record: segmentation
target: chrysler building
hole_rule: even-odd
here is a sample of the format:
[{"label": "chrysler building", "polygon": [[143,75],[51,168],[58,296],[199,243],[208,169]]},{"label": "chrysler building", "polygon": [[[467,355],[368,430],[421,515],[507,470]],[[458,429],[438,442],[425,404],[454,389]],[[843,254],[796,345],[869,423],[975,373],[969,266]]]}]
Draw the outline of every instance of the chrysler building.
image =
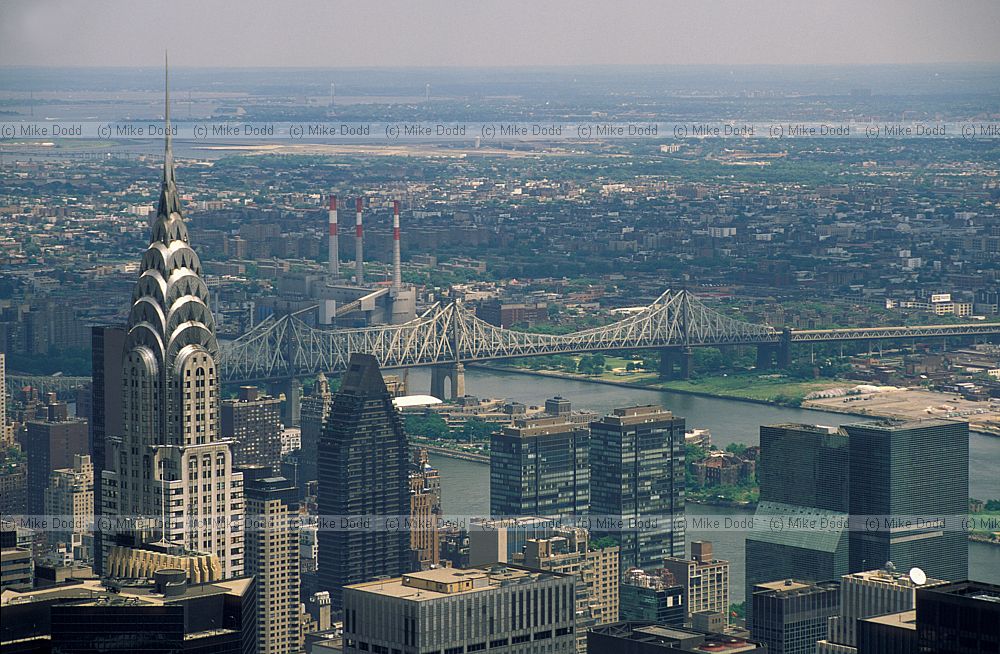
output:
[{"label": "chrysler building", "polygon": [[201,276],[201,261],[190,245],[175,178],[167,88],[165,116],[165,159],[157,213],[152,223],[150,243],[141,260],[140,273],[133,290],[123,356],[122,383],[123,432],[110,438],[107,468],[102,477],[103,517],[115,522],[104,534],[102,551],[105,557],[119,534],[143,534],[165,546],[217,556],[225,578],[243,574],[243,475],[234,471],[230,442],[220,439],[220,391],[217,361],[219,351],[207,287]]}]

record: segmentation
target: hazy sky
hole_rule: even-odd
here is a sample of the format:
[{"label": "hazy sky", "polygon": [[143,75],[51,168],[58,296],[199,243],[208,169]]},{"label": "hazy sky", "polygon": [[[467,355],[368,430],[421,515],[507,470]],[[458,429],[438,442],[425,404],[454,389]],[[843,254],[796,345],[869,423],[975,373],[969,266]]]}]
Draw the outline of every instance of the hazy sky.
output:
[{"label": "hazy sky", "polygon": [[1000,62],[1000,3],[996,0],[693,0],[606,1],[530,0],[357,0],[352,3],[326,0],[217,2],[212,0],[112,1],[7,0],[0,3],[0,65],[145,66],[161,63],[164,49],[169,48],[172,63],[182,66],[307,66],[311,67],[588,65],[635,64],[824,64]]}]

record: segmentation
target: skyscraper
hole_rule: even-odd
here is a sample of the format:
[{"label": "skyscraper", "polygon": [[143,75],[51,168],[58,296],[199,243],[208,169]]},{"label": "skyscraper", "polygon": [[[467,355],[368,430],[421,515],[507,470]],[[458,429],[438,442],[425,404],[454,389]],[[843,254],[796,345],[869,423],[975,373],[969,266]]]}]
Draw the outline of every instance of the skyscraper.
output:
[{"label": "skyscraper", "polygon": [[[850,447],[850,512],[852,516],[878,516],[878,529],[857,529],[850,532],[850,563],[852,571],[870,569],[892,561],[900,570],[919,566],[931,577],[951,581],[966,580],[968,573],[968,546],[966,534],[959,529],[947,528],[928,519],[946,516],[963,516],[968,510],[969,486],[969,431],[967,422],[944,420],[865,423],[845,425]],[[886,518],[925,518],[921,521],[910,520],[910,524],[887,524]]]},{"label": "skyscraper", "polygon": [[519,516],[530,515],[551,516],[580,515],[588,510],[590,491],[589,446],[589,430],[584,426],[572,423],[563,417],[543,417],[516,420],[513,426],[505,426],[491,436],[490,455],[490,508],[492,516]]},{"label": "skyscraper", "polygon": [[963,581],[955,583],[918,589],[916,595],[916,607],[917,653],[922,654],[985,654],[1000,651],[1000,585],[972,581]]},{"label": "skyscraper", "polygon": [[685,475],[684,457],[685,445],[685,420],[658,406],[636,406],[617,409],[600,420],[590,423],[591,433],[591,514],[600,518],[609,518],[615,523],[604,528],[595,523],[595,535],[605,533],[619,540],[622,550],[622,567],[650,569],[662,567],[665,556],[684,557],[685,535],[683,526]]},{"label": "skyscraper", "polygon": [[224,438],[232,441],[232,447],[234,463],[238,466],[255,465],[273,467],[280,465],[282,447],[281,440],[283,426],[280,419],[280,399],[261,394],[256,386],[241,386],[237,398],[223,400],[221,410],[221,433]]},{"label": "skyscraper", "polygon": [[256,475],[249,470],[244,469],[246,509],[249,527],[245,532],[246,554],[246,574],[256,578],[258,595],[257,604],[258,654],[290,654],[300,650],[299,590],[299,558],[298,527],[293,518],[298,506],[297,490],[290,481],[282,477],[271,476],[269,468],[257,468],[265,473]]},{"label": "skyscraper", "polygon": [[[319,484],[318,507],[320,515],[338,520],[351,516],[372,518],[372,522],[351,528],[321,529],[319,533],[319,587],[330,592],[334,609],[340,609],[343,585],[368,581],[380,576],[397,576],[406,571],[409,555],[410,533],[400,522],[410,511],[408,473],[408,443],[401,419],[393,404],[375,357],[367,354],[353,354],[340,389],[336,394],[319,442],[318,455]],[[400,521],[395,524],[382,522],[387,519]]]},{"label": "skyscraper", "polygon": [[692,541],[691,546],[691,558],[675,557],[665,557],[664,568],[684,589],[684,606],[688,616],[698,613],[711,613],[719,616],[723,625],[728,623],[730,600],[730,561],[714,558],[712,542],[707,541]]},{"label": "skyscraper", "polygon": [[306,482],[317,480],[317,447],[324,422],[329,412],[332,401],[332,396],[329,383],[324,374],[320,373],[309,395],[302,398],[300,423],[301,431],[301,444],[299,478],[299,485],[304,490]]},{"label": "skyscraper", "polygon": [[[217,554],[226,577],[241,576],[243,569],[243,493],[241,473],[234,472],[230,444],[219,438],[219,379],[216,361],[219,351],[207,287],[201,276],[201,262],[190,245],[175,178],[167,92],[165,113],[166,125],[165,161],[157,212],[152,224],[150,244],[143,256],[127,323],[121,375],[123,424],[120,437],[109,438],[109,465],[102,478],[103,514],[121,516],[139,528],[152,526],[161,532],[160,540],[184,546],[188,550]],[[101,534],[106,547],[114,541],[116,534]]]},{"label": "skyscraper", "polygon": [[[99,515],[102,509],[101,482],[106,465],[107,443],[109,435],[121,436],[122,432],[122,361],[126,331],[124,326],[94,326],[91,331],[92,363],[90,444],[94,474],[94,514]],[[93,561],[93,570],[99,575],[103,573],[103,558],[98,550]],[[93,537],[99,551],[102,538],[97,521]]]},{"label": "skyscraper", "polygon": [[52,547],[57,543],[63,543],[71,547],[76,540],[80,543],[82,550],[78,560],[88,560],[92,555],[92,537],[89,525],[93,519],[94,493],[94,472],[90,456],[77,454],[73,458],[73,467],[58,469],[50,474],[49,486],[44,490],[46,516],[59,518],[58,528],[46,533],[48,545]]},{"label": "skyscraper", "polygon": [[[756,517],[767,525],[772,517],[780,520],[792,515],[830,527],[815,530],[790,529],[756,530],[746,538],[746,556],[745,597],[750,600],[755,584],[790,578],[809,581],[836,579],[849,572],[849,540],[847,526],[850,475],[848,437],[836,427],[799,424],[782,424],[760,427],[760,461],[757,471],[760,488],[760,500]],[[747,601],[747,609],[752,615],[752,606]]]},{"label": "skyscraper", "polygon": [[838,582],[821,582],[815,584],[787,579],[754,586],[753,594],[746,599],[754,604],[751,620],[748,625],[754,638],[766,643],[768,652],[778,654],[814,654],[818,641],[826,637],[828,620],[838,612]]},{"label": "skyscraper", "polygon": [[55,395],[51,394],[47,405],[39,407],[36,419],[27,422],[27,433],[25,444],[27,459],[27,509],[30,514],[39,515],[45,513],[44,500],[44,491],[48,485],[50,473],[58,469],[72,467],[75,455],[88,453],[88,426],[85,420],[69,418],[66,404],[55,400]]}]

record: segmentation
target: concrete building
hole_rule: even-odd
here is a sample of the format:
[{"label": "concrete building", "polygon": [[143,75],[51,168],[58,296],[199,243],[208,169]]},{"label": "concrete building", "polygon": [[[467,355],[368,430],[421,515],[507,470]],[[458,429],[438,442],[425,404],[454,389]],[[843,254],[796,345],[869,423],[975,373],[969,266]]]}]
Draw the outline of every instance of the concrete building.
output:
[{"label": "concrete building", "polygon": [[252,465],[274,467],[280,465],[283,427],[280,416],[280,399],[261,394],[259,388],[252,386],[242,386],[237,398],[222,401],[221,412],[221,434],[224,439],[231,440],[234,464],[238,466],[248,466]]},{"label": "concrete building", "polygon": [[85,652],[108,651],[127,652],[163,652],[246,653],[256,651],[256,594],[254,578],[241,578],[190,586],[180,570],[159,570],[152,582],[110,587],[95,579],[23,592],[4,592],[0,608],[0,650],[23,652]]},{"label": "concrete building", "polygon": [[344,590],[344,654],[381,653],[396,651],[456,653],[486,651],[507,654],[545,652],[568,654],[576,652],[575,613],[575,576],[508,566],[466,569],[442,568],[407,574],[401,577],[347,586]]},{"label": "concrete building", "polygon": [[837,582],[808,583],[789,579],[755,585],[752,597],[747,599],[755,604],[749,626],[754,638],[766,644],[770,654],[814,654],[818,642],[826,637],[829,618],[836,615],[838,608],[839,586]]},{"label": "concrete building", "polygon": [[328,516],[368,518],[377,520],[396,519],[398,523],[365,524],[356,529],[320,529],[319,534],[319,590],[330,591],[334,610],[341,608],[342,586],[367,581],[382,576],[396,576],[409,569],[410,532],[399,526],[410,511],[408,472],[409,464],[409,445],[400,416],[394,406],[375,357],[365,354],[353,354],[340,389],[336,394],[319,443],[319,482],[318,509],[320,515]]},{"label": "concrete building", "polygon": [[576,589],[576,627],[578,653],[586,654],[586,631],[595,626],[617,622],[619,618],[619,546],[600,547],[591,541],[586,528],[556,528],[552,536],[541,539],[528,539],[521,559],[524,567],[577,576],[578,582]]},{"label": "concrete building", "polygon": [[938,586],[948,583],[942,580],[928,579],[918,587],[909,575],[896,572],[893,567],[888,565],[882,569],[844,575],[840,580],[839,609],[836,615],[830,618],[827,637],[817,643],[816,654],[855,654],[858,650],[857,630],[859,621],[874,617],[914,610],[917,589]]},{"label": "concrete building", "polygon": [[247,574],[257,578],[257,651],[261,654],[292,654],[299,651],[302,645],[299,615],[299,556],[298,527],[293,519],[298,509],[297,488],[286,478],[270,476],[268,468],[244,469],[246,512],[248,524],[245,534],[246,555],[245,566]]},{"label": "concrete building", "polygon": [[708,541],[692,541],[691,546],[691,558],[666,557],[663,566],[685,590],[684,603],[688,617],[701,612],[710,612],[723,615],[727,625],[730,602],[730,561],[714,559],[712,543]]},{"label": "concrete building", "polygon": [[619,614],[621,621],[643,621],[672,626],[683,626],[687,617],[685,602],[685,587],[677,583],[672,574],[668,572],[659,574],[649,573],[640,569],[631,569],[624,574],[621,580]]},{"label": "concrete building", "polygon": [[34,573],[34,565],[30,549],[19,547],[17,530],[14,524],[3,520],[0,524],[0,590],[23,590],[32,588]]},{"label": "concrete building", "polygon": [[589,430],[584,426],[568,422],[564,417],[519,418],[512,426],[505,426],[491,436],[490,453],[490,511],[493,516],[522,516],[529,515],[552,516],[580,515],[588,511],[590,496]]},{"label": "concrete building", "polygon": [[883,615],[858,620],[856,628],[857,638],[857,648],[841,650],[836,649],[832,651],[838,652],[842,651],[847,652],[855,651],[859,654],[914,654],[918,652],[917,641],[916,610],[911,610]]},{"label": "concrete building", "polygon": [[67,404],[55,401],[55,394],[50,394],[47,405],[39,407],[36,418],[27,422],[27,432],[24,444],[27,457],[27,509],[31,515],[41,515],[45,513],[44,491],[48,484],[50,475],[53,471],[73,466],[75,455],[88,454],[89,440],[88,423],[84,420],[68,417]]},{"label": "concrete building", "polygon": [[48,486],[44,492],[45,516],[58,519],[58,528],[46,532],[47,543],[51,549],[58,543],[72,545],[76,540],[84,545],[81,552],[74,552],[74,561],[89,561],[93,556],[93,538],[91,528],[94,516],[94,471],[90,455],[78,455],[73,456],[73,466],[56,470],[51,473]]},{"label": "concrete building", "polygon": [[[127,323],[121,374],[123,425],[119,435],[108,435],[108,463],[102,478],[102,515],[129,517],[124,533],[145,533],[149,524],[163,526],[155,540],[183,545],[186,550],[216,554],[228,579],[243,576],[243,476],[234,470],[230,444],[219,437],[220,387],[217,359],[219,352],[208,289],[203,279],[200,259],[191,247],[175,177],[169,118],[169,94],[166,100],[166,128],[165,161],[156,216],[151,221],[150,242],[140,264]],[[102,556],[122,533],[102,533]]]},{"label": "concrete building", "polygon": [[553,518],[530,516],[502,519],[472,518],[468,529],[469,565],[474,566],[513,562],[523,553],[528,540],[534,538],[540,539],[550,537],[554,532],[556,522]]},{"label": "concrete building", "polygon": [[590,423],[591,435],[590,457],[591,463],[591,514],[608,520],[609,524],[595,526],[594,536],[611,535],[620,542],[622,549],[622,567],[652,569],[663,566],[664,556],[684,556],[685,536],[683,524],[685,477],[685,420],[658,406],[636,406],[617,409],[600,420]]},{"label": "concrete building", "polygon": [[422,448],[415,452],[410,468],[409,477],[410,505],[410,550],[411,556],[410,569],[417,570],[427,569],[440,564],[440,532],[438,524],[441,514],[441,495],[440,476],[437,470],[430,465],[426,450]]},{"label": "concrete building", "polygon": [[[123,434],[122,391],[122,369],[126,330],[124,326],[93,326],[91,331],[92,374],[91,393],[90,449],[94,471],[95,496],[94,512],[97,516],[102,512],[101,489],[103,470],[114,466],[107,461],[108,436]],[[103,572],[103,557],[96,551],[92,565],[95,573],[99,575]],[[102,539],[98,522],[92,536],[98,549]]]}]

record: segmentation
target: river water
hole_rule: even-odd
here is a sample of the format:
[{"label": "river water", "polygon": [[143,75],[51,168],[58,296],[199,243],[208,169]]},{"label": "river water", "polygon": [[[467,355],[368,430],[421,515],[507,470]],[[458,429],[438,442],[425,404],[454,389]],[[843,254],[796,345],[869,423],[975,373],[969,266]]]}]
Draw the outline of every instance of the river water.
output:
[{"label": "river water", "polygon": [[[631,388],[514,373],[469,369],[466,373],[466,392],[480,397],[502,397],[532,405],[540,405],[546,399],[559,394],[571,401],[574,407],[603,413],[617,407],[641,404],[660,404],[686,420],[688,426],[711,429],[713,443],[721,447],[733,442],[758,443],[760,425],[787,422],[798,422],[835,425],[864,419],[843,414],[782,407],[663,391]],[[489,510],[489,473],[484,464],[434,456],[433,463],[441,471],[444,512],[457,515],[487,515]],[[974,433],[970,437],[970,494],[975,497],[1000,499],[1000,438]],[[688,540],[712,540],[717,557],[731,561],[731,593],[733,602],[743,601],[745,532],[740,529],[703,531],[688,529]],[[970,578],[1000,584],[1000,546],[970,542]],[[689,504],[687,516],[707,515],[736,518],[753,513],[742,509]],[[408,380],[410,394],[425,392],[431,387],[427,369],[411,369]]]}]

